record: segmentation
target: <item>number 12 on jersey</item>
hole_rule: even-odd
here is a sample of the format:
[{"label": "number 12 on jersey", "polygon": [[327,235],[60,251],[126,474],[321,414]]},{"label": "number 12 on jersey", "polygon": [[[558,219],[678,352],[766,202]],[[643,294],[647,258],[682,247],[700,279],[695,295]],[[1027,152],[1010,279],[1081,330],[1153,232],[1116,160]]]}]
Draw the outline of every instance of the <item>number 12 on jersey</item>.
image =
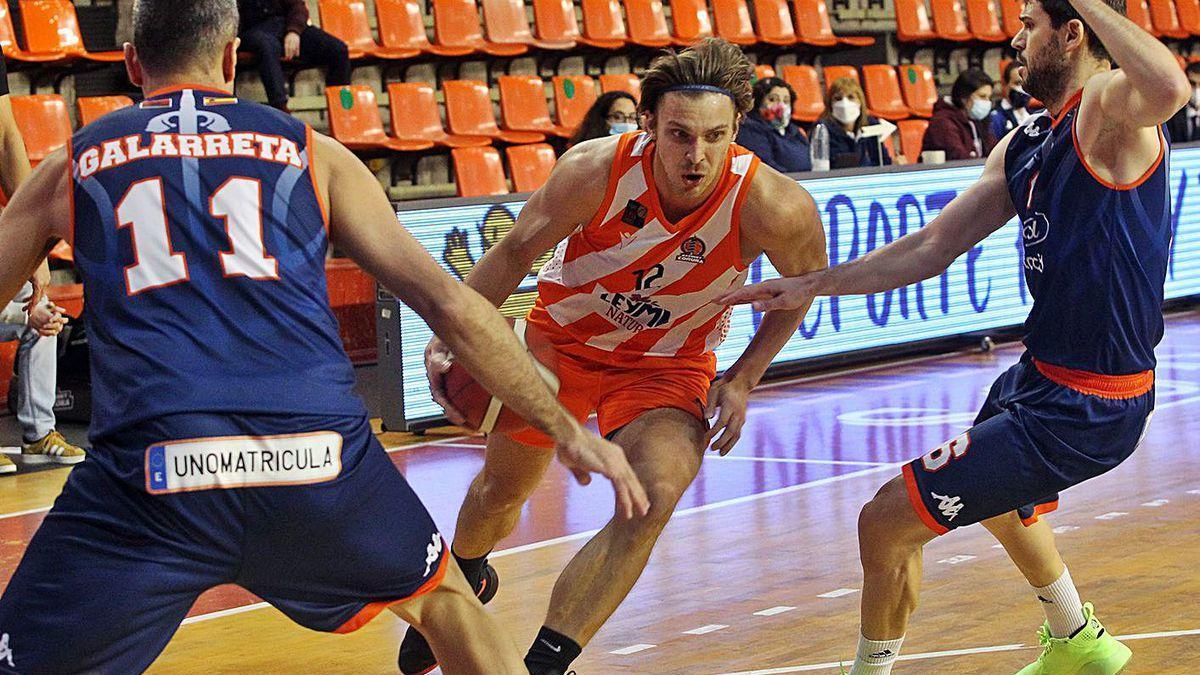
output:
[{"label": "number 12 on jersey", "polygon": [[[162,178],[149,178],[133,183],[118,204],[116,210],[118,228],[130,227],[135,262],[124,270],[128,294],[132,295],[189,280],[188,265],[185,254],[174,251],[171,243]],[[225,277],[243,276],[258,280],[278,280],[278,261],[267,253],[264,247],[261,184],[255,179],[234,176],[230,178],[213,192],[209,200],[209,214],[224,221],[230,249],[220,252],[220,262]]]}]

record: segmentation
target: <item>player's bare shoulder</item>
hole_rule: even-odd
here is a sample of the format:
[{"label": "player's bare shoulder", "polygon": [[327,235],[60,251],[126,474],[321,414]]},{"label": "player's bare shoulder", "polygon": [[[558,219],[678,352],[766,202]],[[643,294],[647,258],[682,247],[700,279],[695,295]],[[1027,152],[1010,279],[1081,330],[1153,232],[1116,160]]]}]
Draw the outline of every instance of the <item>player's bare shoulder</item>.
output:
[{"label": "player's bare shoulder", "polygon": [[821,224],[815,201],[809,192],[795,180],[761,162],[749,187],[750,191],[743,203],[740,216],[744,242],[752,242],[762,249],[769,249],[772,243],[782,239],[793,240],[797,238],[812,236],[814,230],[821,231]]},{"label": "player's bare shoulder", "polygon": [[532,196],[529,205],[555,219],[579,223],[588,221],[603,204],[612,169],[620,144],[620,137],[612,136],[583,142],[574,146],[559,158],[546,184]]}]

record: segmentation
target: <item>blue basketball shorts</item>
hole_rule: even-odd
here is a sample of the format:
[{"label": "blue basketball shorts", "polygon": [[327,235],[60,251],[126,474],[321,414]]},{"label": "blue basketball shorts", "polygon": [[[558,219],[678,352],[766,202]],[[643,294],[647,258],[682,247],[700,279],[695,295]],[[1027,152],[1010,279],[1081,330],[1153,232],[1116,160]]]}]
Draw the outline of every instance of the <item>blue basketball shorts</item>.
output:
[{"label": "blue basketball shorts", "polygon": [[187,414],[158,419],[96,444],[87,460],[72,470],[63,491],[33,537],[0,602],[0,673],[87,673],[141,673],[161,652],[200,594],[219,584],[237,584],[254,593],[299,624],[317,631],[346,632],[357,629],[390,605],[435,589],[446,571],[447,549],[432,519],[372,433],[366,417],[231,415]]},{"label": "blue basketball shorts", "polygon": [[971,429],[902,467],[909,500],[923,522],[937,534],[1016,510],[1027,526],[1037,521],[1039,515],[1057,509],[1059,492],[1111,470],[1131,455],[1141,441],[1154,406],[1153,372],[1114,377],[1069,370],[1039,362],[1027,354],[995,382]]}]

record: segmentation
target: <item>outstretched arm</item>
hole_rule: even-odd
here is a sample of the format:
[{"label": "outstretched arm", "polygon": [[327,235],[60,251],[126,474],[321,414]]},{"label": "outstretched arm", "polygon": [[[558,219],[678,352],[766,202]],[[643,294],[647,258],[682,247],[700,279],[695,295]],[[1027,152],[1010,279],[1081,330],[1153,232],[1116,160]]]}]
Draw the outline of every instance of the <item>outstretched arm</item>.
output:
[{"label": "outstretched arm", "polygon": [[66,168],[68,160],[65,150],[59,150],[43,161],[29,179],[15,194],[0,218],[0,302],[9,302],[42,263],[49,249],[59,240],[67,236],[70,220],[68,191],[70,186]]},{"label": "outstretched arm", "polygon": [[758,311],[804,308],[817,296],[877,293],[909,285],[941,273],[957,258],[1010,220],[1016,214],[1009,195],[1004,169],[1004,159],[1011,133],[990,154],[980,179],[943,209],[933,221],[924,227],[862,257],[824,270],[798,277],[777,279],[749,286],[724,296],[720,301],[730,304],[752,303]]}]

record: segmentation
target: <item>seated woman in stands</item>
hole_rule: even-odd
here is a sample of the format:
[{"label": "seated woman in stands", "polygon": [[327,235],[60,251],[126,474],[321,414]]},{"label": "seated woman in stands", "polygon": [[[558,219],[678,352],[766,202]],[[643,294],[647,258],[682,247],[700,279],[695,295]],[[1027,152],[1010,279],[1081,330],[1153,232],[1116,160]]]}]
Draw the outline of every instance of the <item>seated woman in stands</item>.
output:
[{"label": "seated woman in stands", "polygon": [[578,129],[568,142],[570,146],[589,140],[606,136],[638,131],[637,100],[630,94],[623,91],[611,91],[600,95],[587,113]]},{"label": "seated woman in stands", "polygon": [[872,166],[891,165],[892,159],[886,147],[881,145],[877,137],[863,135],[863,127],[878,124],[879,120],[864,111],[865,96],[857,80],[847,77],[835,80],[826,92],[825,111],[818,123],[827,127],[830,141],[829,158],[833,168],[856,166]]},{"label": "seated woman in stands", "polygon": [[784,80],[774,77],[759,79],[753,87],[754,107],[743,120],[737,136],[736,142],[754,153],[766,164],[783,173],[807,172],[812,168],[809,141],[802,129],[790,120],[796,95],[794,89]]}]

